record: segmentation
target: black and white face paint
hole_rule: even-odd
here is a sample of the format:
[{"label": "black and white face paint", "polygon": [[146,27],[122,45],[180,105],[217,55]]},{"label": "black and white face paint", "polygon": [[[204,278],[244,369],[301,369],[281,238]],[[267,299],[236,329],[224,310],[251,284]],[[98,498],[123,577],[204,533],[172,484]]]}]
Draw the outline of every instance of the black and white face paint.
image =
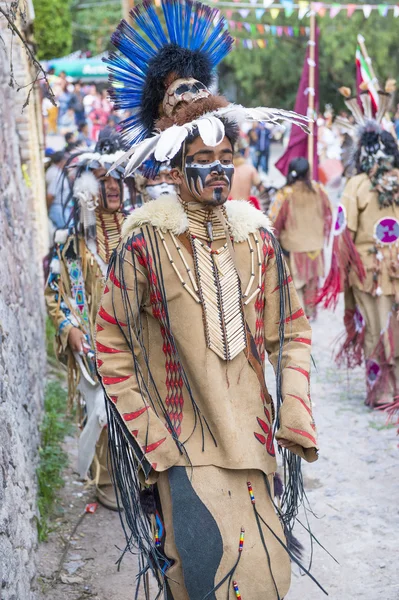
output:
[{"label": "black and white face paint", "polygon": [[[232,184],[232,180],[234,173],[234,165],[231,163],[224,165],[218,160],[208,164],[195,163],[193,157],[187,156],[184,167],[184,175],[187,187],[196,198],[201,199],[204,188],[216,181],[224,181],[229,192]],[[223,187],[215,187],[213,193],[213,198],[216,204],[220,204],[224,202],[221,197]]]},{"label": "black and white face paint", "polygon": [[176,189],[175,185],[166,183],[167,182],[161,182],[163,183],[158,183],[146,186],[146,190],[150,198],[154,200],[158,198],[163,195],[176,195]]}]

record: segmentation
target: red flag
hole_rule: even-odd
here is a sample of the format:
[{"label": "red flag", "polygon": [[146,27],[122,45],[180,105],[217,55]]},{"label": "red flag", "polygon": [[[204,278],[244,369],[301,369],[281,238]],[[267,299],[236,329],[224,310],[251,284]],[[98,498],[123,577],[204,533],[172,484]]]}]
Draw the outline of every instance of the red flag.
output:
[{"label": "red flag", "polygon": [[[297,157],[308,157],[308,134],[299,127],[294,125],[292,127],[288,146],[285,152],[275,165],[284,176],[287,176],[289,164],[291,160]],[[307,115],[308,107],[309,79],[309,75],[310,69],[308,60],[310,57],[310,45],[308,45],[302,74],[298,90],[294,109],[298,114]],[[314,106],[317,115],[319,104],[319,56],[318,51],[319,29],[316,27],[315,54],[315,84],[314,88],[315,98]],[[318,180],[317,130],[317,124],[315,121],[314,126],[314,146],[313,169],[313,179]]]}]

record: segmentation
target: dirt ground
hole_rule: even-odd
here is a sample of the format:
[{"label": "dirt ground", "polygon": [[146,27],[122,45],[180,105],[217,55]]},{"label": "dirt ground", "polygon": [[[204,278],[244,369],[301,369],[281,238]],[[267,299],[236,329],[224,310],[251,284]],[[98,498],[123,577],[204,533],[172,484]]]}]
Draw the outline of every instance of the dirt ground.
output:
[{"label": "dirt ground", "polygon": [[[309,500],[316,517],[310,517],[312,531],[317,538],[336,558],[338,565],[318,546],[314,552],[312,573],[328,592],[330,600],[399,600],[398,558],[399,516],[398,439],[395,427],[386,427],[386,415],[370,411],[363,403],[365,389],[362,369],[348,373],[336,369],[331,357],[334,340],[341,329],[342,311],[341,305],[335,315],[321,313],[314,326],[314,356],[316,363],[312,379],[312,394],[319,433],[320,457],[316,463],[304,465],[305,483]],[[53,583],[67,539],[81,516],[87,503],[93,501],[92,493],[84,489],[70,468],[66,474],[66,484],[62,492],[62,502],[65,512],[47,543],[41,544],[39,551],[39,600],[133,600],[137,561],[135,556],[125,555],[119,573],[116,565],[124,540],[118,515],[101,507],[93,514],[85,514],[72,539],[57,581]],[[286,600],[318,600],[326,597],[308,577],[302,575],[294,565],[292,587]],[[73,465],[76,460],[76,441],[71,437],[66,444]],[[298,526],[297,535],[309,547],[307,534],[303,535]]]}]

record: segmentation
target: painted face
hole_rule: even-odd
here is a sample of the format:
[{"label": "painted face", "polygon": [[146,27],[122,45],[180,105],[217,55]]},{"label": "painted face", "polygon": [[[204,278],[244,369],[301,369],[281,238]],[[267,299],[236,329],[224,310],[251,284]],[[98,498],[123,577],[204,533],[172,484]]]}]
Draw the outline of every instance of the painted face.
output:
[{"label": "painted face", "polygon": [[180,187],[181,196],[190,196],[197,201],[213,206],[221,205],[227,200],[231,187],[234,173],[233,156],[231,145],[226,137],[217,147],[211,147],[205,146],[200,138],[197,138],[189,147],[184,160],[183,171],[183,175],[184,183]]},{"label": "painted face", "polygon": [[177,191],[172,178],[169,172],[165,171],[160,173],[153,179],[149,179],[146,186],[146,190],[151,199],[155,200],[156,199],[163,195],[171,195],[176,194]]},{"label": "painted face", "polygon": [[219,160],[206,164],[196,163],[193,157],[187,157],[185,163],[184,172],[187,186],[190,190],[192,194],[200,200],[203,198],[204,191],[208,188],[212,188],[212,198],[215,204],[222,204],[226,199],[224,192],[229,192],[231,188],[233,173],[234,175],[234,165],[230,160],[226,165]]}]

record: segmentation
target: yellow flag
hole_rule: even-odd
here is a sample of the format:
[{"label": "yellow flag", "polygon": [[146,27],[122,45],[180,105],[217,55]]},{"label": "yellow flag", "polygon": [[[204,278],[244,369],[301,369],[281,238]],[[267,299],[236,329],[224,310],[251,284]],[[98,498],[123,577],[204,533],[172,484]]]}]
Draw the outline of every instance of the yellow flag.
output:
[{"label": "yellow flag", "polygon": [[272,8],[271,10],[270,8],[270,13],[273,20],[274,20],[278,17],[280,10],[277,8]]}]

